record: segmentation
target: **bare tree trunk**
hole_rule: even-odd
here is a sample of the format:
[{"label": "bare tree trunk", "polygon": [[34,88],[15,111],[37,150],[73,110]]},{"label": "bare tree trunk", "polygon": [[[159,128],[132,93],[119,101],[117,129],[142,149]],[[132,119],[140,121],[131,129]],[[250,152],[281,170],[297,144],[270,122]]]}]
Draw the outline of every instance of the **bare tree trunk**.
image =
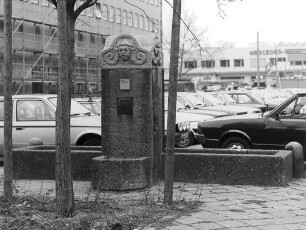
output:
[{"label": "bare tree trunk", "polygon": [[5,113],[4,118],[4,196],[9,199],[13,198],[12,197],[12,183],[13,173],[12,150],[12,0],[4,0],[4,60],[3,64],[4,86],[4,109]]},{"label": "bare tree trunk", "polygon": [[71,66],[70,59],[68,54],[71,52],[69,44],[70,44],[69,38],[74,34],[74,25],[71,29],[71,20],[67,13],[66,4],[66,0],[58,0],[57,4],[58,14],[59,42],[59,83],[57,104],[56,117],[56,187],[57,209],[59,213],[64,216],[72,216],[75,208],[74,202],[73,185],[71,173],[71,157],[70,134],[70,118],[71,96],[71,69],[69,70]]},{"label": "bare tree trunk", "polygon": [[173,20],[172,24],[171,47],[170,67],[169,78],[169,84],[168,107],[167,130],[166,158],[165,159],[165,172],[164,195],[164,203],[171,205],[173,201],[173,191],[174,169],[174,157],[175,135],[176,111],[177,88],[178,65],[180,30],[180,26],[181,4],[181,0],[175,0],[173,6]]}]

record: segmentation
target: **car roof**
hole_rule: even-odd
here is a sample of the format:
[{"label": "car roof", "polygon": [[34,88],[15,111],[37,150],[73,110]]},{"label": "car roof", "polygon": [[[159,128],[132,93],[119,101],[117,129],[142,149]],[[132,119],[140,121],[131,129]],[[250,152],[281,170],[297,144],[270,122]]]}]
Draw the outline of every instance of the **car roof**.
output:
[{"label": "car roof", "polygon": [[[33,99],[44,98],[57,97],[57,94],[28,94],[24,95],[14,95],[13,94],[12,99],[26,99],[33,98],[31,99],[35,98]],[[4,96],[0,96],[0,99],[4,99]]]}]

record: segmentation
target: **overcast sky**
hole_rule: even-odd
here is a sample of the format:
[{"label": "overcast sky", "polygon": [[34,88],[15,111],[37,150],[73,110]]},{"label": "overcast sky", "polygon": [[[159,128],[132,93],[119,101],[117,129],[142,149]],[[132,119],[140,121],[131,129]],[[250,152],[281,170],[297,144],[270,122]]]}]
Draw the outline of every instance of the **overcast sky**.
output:
[{"label": "overcast sky", "polygon": [[[222,8],[226,15],[223,19],[218,14],[218,9],[216,0],[182,0],[185,7],[198,17],[197,24],[200,27],[207,28],[207,36],[212,45],[220,41],[229,42],[234,42],[237,47],[245,47],[252,43],[256,43],[257,37],[257,32],[259,32],[259,40],[270,42],[306,42],[306,0],[249,0],[237,1],[233,3],[228,3]],[[167,21],[169,21],[169,15],[172,15],[171,9],[168,4],[164,1],[163,5],[164,15],[167,16]]]}]

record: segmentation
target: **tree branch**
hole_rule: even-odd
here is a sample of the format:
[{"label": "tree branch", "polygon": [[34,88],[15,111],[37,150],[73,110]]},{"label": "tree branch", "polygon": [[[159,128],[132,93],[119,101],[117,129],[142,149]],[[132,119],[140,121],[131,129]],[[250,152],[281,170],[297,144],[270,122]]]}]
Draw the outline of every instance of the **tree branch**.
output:
[{"label": "tree branch", "polygon": [[85,9],[90,7],[94,5],[99,1],[97,0],[85,0],[84,4],[83,2],[76,10],[75,9],[74,16],[75,21],[84,9],[85,11]]},{"label": "tree branch", "polygon": [[57,9],[57,0],[46,0],[55,6]]}]

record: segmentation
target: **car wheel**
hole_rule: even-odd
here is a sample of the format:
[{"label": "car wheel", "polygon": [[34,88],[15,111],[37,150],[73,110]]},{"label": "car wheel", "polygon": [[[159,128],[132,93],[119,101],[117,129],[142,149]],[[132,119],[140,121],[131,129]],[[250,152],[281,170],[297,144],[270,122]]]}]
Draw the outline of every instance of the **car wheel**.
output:
[{"label": "car wheel", "polygon": [[97,138],[90,138],[86,140],[82,143],[82,146],[101,146],[101,139]]},{"label": "car wheel", "polygon": [[247,142],[244,138],[238,137],[231,137],[227,139],[222,143],[221,148],[234,149],[250,149],[251,147],[248,141]]},{"label": "car wheel", "polygon": [[180,148],[184,148],[192,145],[195,143],[195,138],[192,132],[189,131],[184,133],[181,136],[179,141],[176,145],[176,147]]}]

